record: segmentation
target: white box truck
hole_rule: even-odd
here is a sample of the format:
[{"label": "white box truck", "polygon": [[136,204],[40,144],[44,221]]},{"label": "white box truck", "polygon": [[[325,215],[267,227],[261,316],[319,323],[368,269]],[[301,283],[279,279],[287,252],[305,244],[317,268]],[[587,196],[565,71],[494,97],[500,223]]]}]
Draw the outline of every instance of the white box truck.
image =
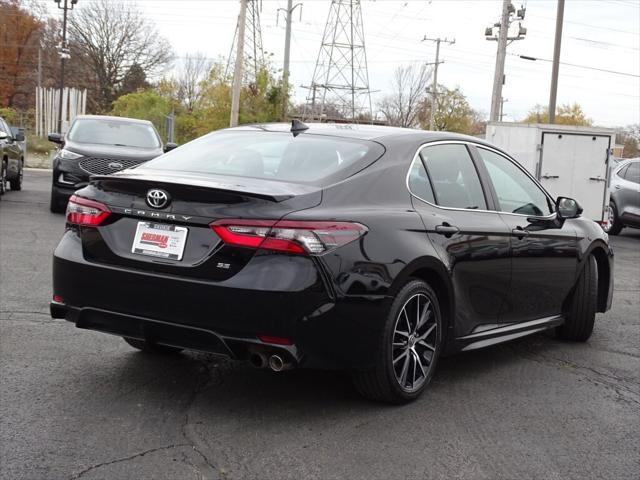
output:
[{"label": "white box truck", "polygon": [[601,224],[608,221],[609,195],[609,181],[611,150],[615,143],[615,130],[611,129],[550,124],[532,124],[492,122],[487,125],[486,140],[507,151],[536,177],[540,182],[554,197],[565,196],[576,199],[584,210],[583,215]]}]

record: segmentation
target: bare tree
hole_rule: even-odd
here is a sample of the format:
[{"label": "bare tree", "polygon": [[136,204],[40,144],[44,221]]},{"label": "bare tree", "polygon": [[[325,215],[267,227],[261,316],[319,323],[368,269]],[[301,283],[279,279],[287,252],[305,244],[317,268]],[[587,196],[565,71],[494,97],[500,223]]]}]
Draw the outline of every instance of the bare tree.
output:
[{"label": "bare tree", "polygon": [[94,101],[98,111],[107,111],[116,97],[124,79],[132,67],[136,65],[150,78],[171,61],[172,57],[170,45],[144,17],[141,13],[130,4],[109,0],[98,0],[86,4],[72,13],[69,18],[69,38],[76,45],[80,55],[78,60],[87,64],[94,74],[97,85]]},{"label": "bare tree", "polygon": [[181,71],[177,78],[178,88],[178,99],[182,102],[189,112],[192,112],[199,102],[201,95],[201,87],[202,83],[206,78],[214,63],[203,54],[199,52],[192,55],[188,55],[184,58]]},{"label": "bare tree", "polygon": [[379,105],[379,109],[387,121],[391,125],[405,127],[416,127],[419,123],[419,118],[420,108],[425,98],[427,86],[431,76],[431,70],[425,65],[420,66],[412,65],[407,66],[400,66],[395,70],[393,84],[393,93],[383,98]]}]

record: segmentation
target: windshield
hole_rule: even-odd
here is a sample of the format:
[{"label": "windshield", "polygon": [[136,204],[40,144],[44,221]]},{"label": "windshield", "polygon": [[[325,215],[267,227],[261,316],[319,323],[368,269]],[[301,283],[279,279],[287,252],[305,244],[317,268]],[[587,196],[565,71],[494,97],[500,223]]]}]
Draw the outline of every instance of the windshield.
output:
[{"label": "windshield", "polygon": [[112,145],[145,148],[160,148],[160,142],[157,134],[154,128],[150,125],[146,124],[123,121],[103,119],[88,119],[77,119],[74,123],[68,135],[69,139],[75,142],[108,145]]},{"label": "windshield", "polygon": [[206,135],[146,164],[145,168],[269,179],[279,181],[313,184],[327,184],[344,179],[369,165],[384,153],[384,147],[374,142],[308,134],[302,134],[295,137],[290,133],[272,132],[223,131]]}]

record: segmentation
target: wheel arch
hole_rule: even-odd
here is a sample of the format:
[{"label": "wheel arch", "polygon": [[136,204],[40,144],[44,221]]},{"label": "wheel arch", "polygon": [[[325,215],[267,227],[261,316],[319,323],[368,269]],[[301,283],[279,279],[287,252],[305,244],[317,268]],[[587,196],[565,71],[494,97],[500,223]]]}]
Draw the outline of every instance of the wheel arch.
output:
[{"label": "wheel arch", "polygon": [[442,318],[444,325],[443,331],[446,332],[445,343],[450,339],[453,330],[455,309],[454,310],[453,292],[453,288],[449,273],[446,267],[439,259],[432,257],[422,257],[411,262],[397,275],[389,290],[390,295],[394,298],[397,293],[406,283],[412,279],[418,279],[424,281],[432,287],[437,295],[440,306]]}]

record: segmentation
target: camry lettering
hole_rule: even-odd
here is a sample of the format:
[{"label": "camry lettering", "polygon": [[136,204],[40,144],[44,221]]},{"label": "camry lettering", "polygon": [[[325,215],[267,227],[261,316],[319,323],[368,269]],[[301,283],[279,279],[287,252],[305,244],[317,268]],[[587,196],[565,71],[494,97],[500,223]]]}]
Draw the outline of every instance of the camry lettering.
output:
[{"label": "camry lettering", "polygon": [[129,208],[123,208],[122,211],[124,214],[131,215],[142,216],[156,218],[160,218],[168,220],[178,220],[187,221],[193,218],[192,216],[181,215],[171,214],[167,214],[159,212],[149,212],[142,210],[136,210]]}]

